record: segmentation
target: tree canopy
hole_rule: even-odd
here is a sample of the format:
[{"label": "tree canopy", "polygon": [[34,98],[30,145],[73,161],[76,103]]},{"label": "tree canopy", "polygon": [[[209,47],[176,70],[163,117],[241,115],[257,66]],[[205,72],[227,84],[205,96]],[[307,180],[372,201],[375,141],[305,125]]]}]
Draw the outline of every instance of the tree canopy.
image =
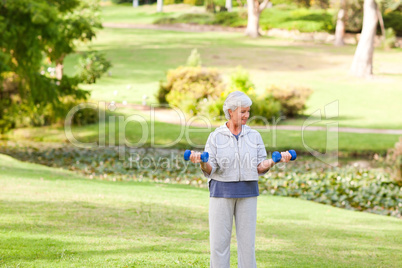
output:
[{"label": "tree canopy", "polygon": [[[63,111],[63,97],[72,97],[76,100],[88,98],[88,92],[78,89],[79,78],[75,77],[68,77],[64,75],[55,78],[43,71],[44,63],[56,65],[62,63],[65,56],[75,51],[76,41],[90,41],[95,35],[95,28],[101,28],[100,20],[97,14],[98,6],[98,1],[92,0],[81,1],[77,0],[0,0],[0,30],[1,34],[0,42],[0,130],[12,127],[17,123],[10,118],[27,117],[33,120],[35,112],[43,113],[45,109],[52,110],[52,114]],[[11,114],[14,110],[17,114]],[[59,113],[60,118],[63,113]]]}]

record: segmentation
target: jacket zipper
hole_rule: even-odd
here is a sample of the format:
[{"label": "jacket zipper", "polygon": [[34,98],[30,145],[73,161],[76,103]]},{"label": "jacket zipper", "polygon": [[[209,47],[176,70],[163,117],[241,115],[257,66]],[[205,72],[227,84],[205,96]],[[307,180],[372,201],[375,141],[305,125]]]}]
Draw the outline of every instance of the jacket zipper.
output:
[{"label": "jacket zipper", "polygon": [[[238,163],[239,167],[238,165],[239,175],[239,181],[241,181],[241,176],[240,165],[240,161],[239,146],[239,142],[236,138],[237,148],[237,155]],[[238,138],[240,139],[240,134]]]}]

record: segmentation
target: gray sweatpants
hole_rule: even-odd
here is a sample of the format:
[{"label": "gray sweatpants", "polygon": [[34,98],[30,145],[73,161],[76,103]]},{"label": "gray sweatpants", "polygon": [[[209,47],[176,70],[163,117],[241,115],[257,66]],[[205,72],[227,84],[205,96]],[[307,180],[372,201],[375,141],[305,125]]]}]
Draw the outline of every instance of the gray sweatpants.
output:
[{"label": "gray sweatpants", "polygon": [[257,197],[239,198],[218,198],[210,197],[209,214],[210,242],[211,257],[210,264],[210,268],[230,268],[230,244],[233,221],[233,216],[235,220],[237,244],[238,246],[238,268],[256,268],[255,251],[255,238],[256,228],[257,206]]}]

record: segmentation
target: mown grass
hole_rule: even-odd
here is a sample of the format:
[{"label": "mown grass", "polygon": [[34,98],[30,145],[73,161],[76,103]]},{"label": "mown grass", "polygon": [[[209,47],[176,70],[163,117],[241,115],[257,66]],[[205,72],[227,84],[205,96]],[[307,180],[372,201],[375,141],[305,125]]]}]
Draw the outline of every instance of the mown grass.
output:
[{"label": "mown grass", "polygon": [[[260,16],[260,26],[263,30],[267,30],[273,28],[291,30],[296,30],[302,32],[332,32],[335,28],[333,11],[307,9],[303,8],[297,9],[290,8],[284,9],[273,8],[269,9],[265,9]],[[247,27],[247,9],[239,9],[238,7],[237,11],[229,12],[222,12],[214,14],[203,12],[205,13],[186,13],[178,15],[177,13],[172,16],[169,15],[157,18],[154,22],[154,24],[174,24],[181,23],[207,25],[218,25],[232,27]]]},{"label": "mown grass", "polygon": [[[100,133],[104,133],[106,145],[111,146],[127,144],[132,147],[157,147],[187,149],[191,148],[203,150],[208,136],[215,128],[186,126],[177,125],[150,120],[150,113],[142,112],[119,108],[116,112],[114,122],[106,121],[104,128],[98,124],[83,126],[72,126],[72,135],[81,143],[98,143],[100,139]],[[333,136],[337,133],[324,131],[296,131],[268,129],[257,129],[261,134],[266,145],[267,151],[295,149],[300,153],[308,153],[307,147],[320,152],[335,151],[341,152],[344,156],[356,154],[364,155],[376,153],[385,154],[388,149],[394,147],[400,135],[378,134],[338,133],[338,137]],[[64,127],[40,127],[36,128],[23,128],[12,130],[2,138],[14,141],[57,142],[69,142]],[[139,116],[120,128],[118,116],[122,116],[122,119],[126,119],[131,115]]]},{"label": "mown grass", "polygon": [[102,21],[106,23],[121,23],[144,24],[152,24],[156,20],[160,18],[169,17],[175,17],[191,12],[204,12],[206,8],[202,7],[198,7],[181,4],[179,5],[164,5],[162,13],[156,11],[156,5],[143,5],[137,8],[133,8],[131,4],[121,4],[119,5],[105,5],[101,7]]},{"label": "mown grass", "polygon": [[[112,182],[83,179],[71,172],[18,161],[0,154],[0,186],[3,190],[0,194],[0,262],[1,266],[80,267],[207,267],[209,262],[208,225],[208,193],[206,189],[193,188],[189,186],[126,182]],[[301,200],[263,195],[259,197],[257,227],[256,255],[258,267],[270,267],[274,266],[289,267],[400,267],[402,263],[400,258],[402,230],[401,221],[394,218],[345,210]],[[231,251],[231,264],[236,268],[237,259],[235,234],[233,236]]]},{"label": "mown grass", "polygon": [[[105,76],[93,85],[83,85],[84,89],[91,90],[93,100],[124,101],[135,103],[141,103],[143,95],[149,96],[148,103],[156,102],[154,96],[158,89],[160,80],[165,80],[167,70],[184,64],[192,49],[197,48],[201,55],[203,66],[218,68],[222,72],[224,81],[228,82],[228,76],[239,64],[248,70],[256,86],[257,93],[263,93],[268,86],[273,84],[311,87],[315,91],[307,103],[308,108],[305,114],[310,114],[321,108],[324,119],[324,106],[337,100],[339,104],[339,116],[335,119],[343,126],[378,128],[402,128],[399,101],[402,97],[400,86],[402,82],[402,70],[398,60],[402,54],[401,48],[389,51],[376,50],[374,56],[374,67],[375,79],[363,80],[349,76],[348,72],[355,48],[350,46],[340,48],[322,44],[300,43],[264,37],[257,39],[248,39],[241,33],[217,32],[184,32],[132,29],[115,29],[107,28],[99,32],[97,39],[92,44],[93,48],[104,52],[112,62],[111,76]],[[72,74],[77,60],[77,54],[66,57],[65,68],[67,74]],[[302,124],[304,119],[291,120],[288,124]]]},{"label": "mown grass", "polygon": [[[175,5],[165,5],[162,13],[156,11],[156,5],[144,5],[134,9],[131,5],[106,5],[101,8],[103,22],[108,23],[131,23],[129,24],[174,23],[211,24],[235,27],[243,27],[247,26],[247,8],[234,7],[232,12],[219,12],[215,14],[206,12],[205,6],[193,6],[181,4]],[[266,9],[260,14],[260,24],[263,29],[276,28],[292,30],[296,29],[302,32],[329,31],[334,31],[335,14],[335,10],[328,10],[310,9],[287,6],[277,6],[272,8]]]}]

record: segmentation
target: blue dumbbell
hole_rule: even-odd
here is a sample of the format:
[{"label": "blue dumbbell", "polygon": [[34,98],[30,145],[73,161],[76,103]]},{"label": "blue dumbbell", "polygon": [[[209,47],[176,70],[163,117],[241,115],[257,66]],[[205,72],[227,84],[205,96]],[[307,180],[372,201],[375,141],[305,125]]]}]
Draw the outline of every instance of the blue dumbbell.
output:
[{"label": "blue dumbbell", "polygon": [[[279,162],[280,161],[282,157],[280,152],[276,151],[272,153],[272,158],[275,163]],[[295,160],[297,156],[296,151],[294,150],[289,150],[289,154],[290,153],[292,157],[291,156],[291,161]]]},{"label": "blue dumbbell", "polygon": [[[201,161],[204,162],[208,162],[209,157],[209,153],[207,152],[203,152],[201,155]],[[184,158],[186,161],[190,160],[191,150],[186,150],[184,154]]]}]

